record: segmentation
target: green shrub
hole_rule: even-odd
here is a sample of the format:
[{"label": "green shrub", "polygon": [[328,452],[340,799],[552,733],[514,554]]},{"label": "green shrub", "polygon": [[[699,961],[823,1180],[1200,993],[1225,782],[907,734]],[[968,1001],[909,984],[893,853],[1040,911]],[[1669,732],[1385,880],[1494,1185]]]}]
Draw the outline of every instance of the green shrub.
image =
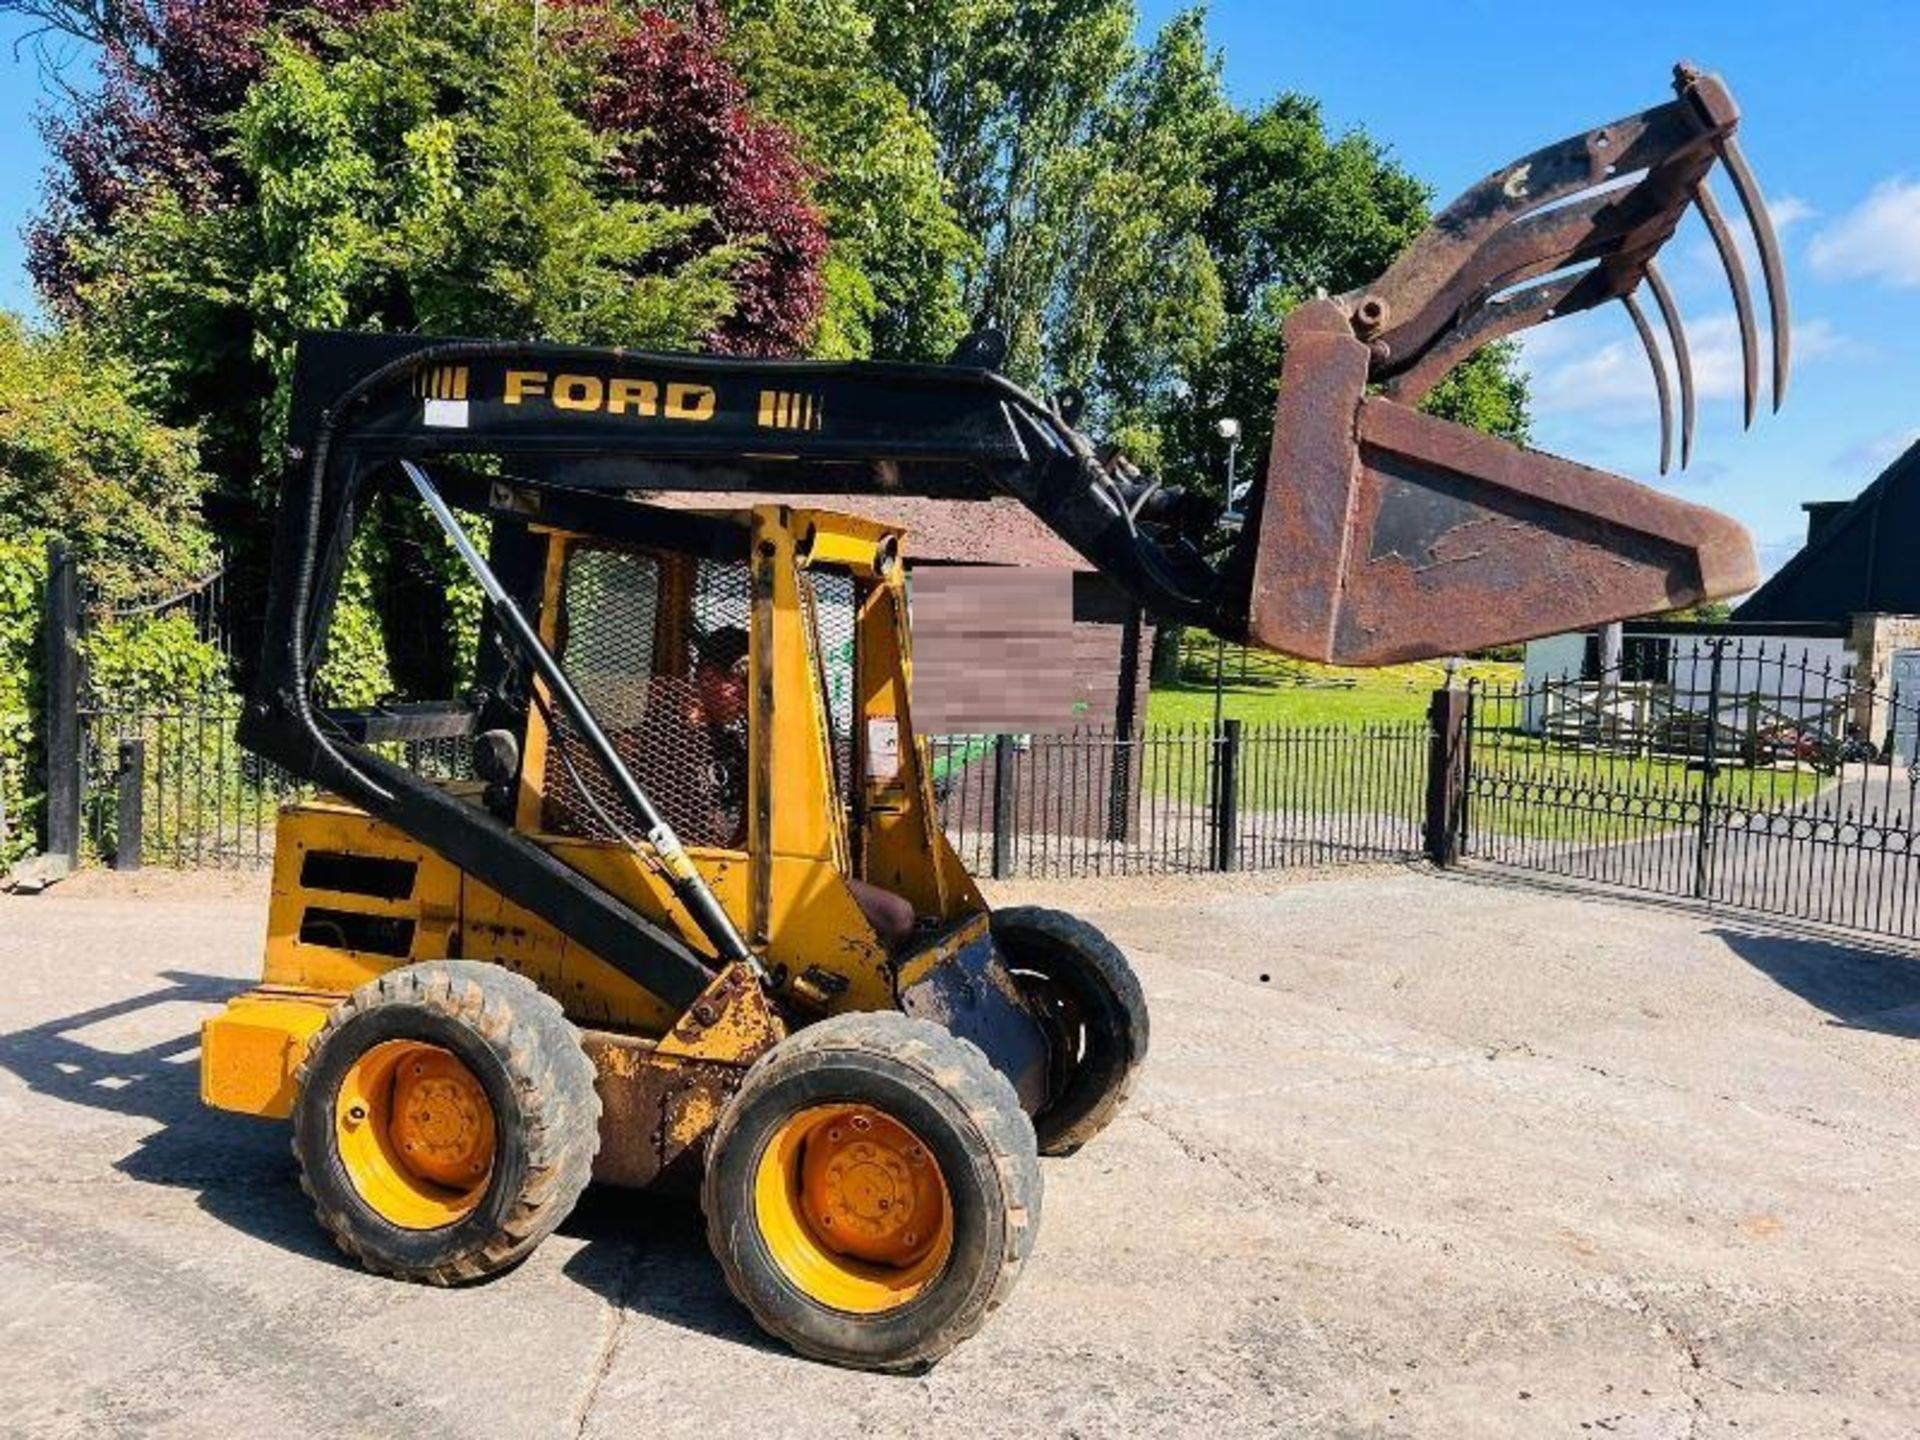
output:
[{"label": "green shrub", "polygon": [[44,773],[37,728],[42,679],[40,618],[45,576],[45,542],[35,535],[18,538],[0,537],[0,871],[37,849],[44,817]]},{"label": "green shrub", "polygon": [[88,631],[83,646],[90,688],[102,708],[114,710],[167,710],[185,707],[227,692],[226,659],[214,645],[201,638],[191,615],[177,611],[167,614],[99,624]]}]

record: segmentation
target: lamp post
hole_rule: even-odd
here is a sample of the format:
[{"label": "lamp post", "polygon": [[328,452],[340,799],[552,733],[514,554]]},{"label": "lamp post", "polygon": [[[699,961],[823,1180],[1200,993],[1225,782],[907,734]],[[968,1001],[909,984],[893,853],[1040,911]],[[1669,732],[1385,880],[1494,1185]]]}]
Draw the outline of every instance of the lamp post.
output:
[{"label": "lamp post", "polygon": [[[1223,417],[1215,423],[1215,433],[1227,443],[1226,492],[1227,503],[1221,518],[1235,528],[1244,522],[1244,514],[1238,510],[1237,457],[1242,431],[1241,423],[1233,417]],[[1223,702],[1224,638],[1216,635],[1214,688],[1213,728],[1217,740],[1223,723]]]}]

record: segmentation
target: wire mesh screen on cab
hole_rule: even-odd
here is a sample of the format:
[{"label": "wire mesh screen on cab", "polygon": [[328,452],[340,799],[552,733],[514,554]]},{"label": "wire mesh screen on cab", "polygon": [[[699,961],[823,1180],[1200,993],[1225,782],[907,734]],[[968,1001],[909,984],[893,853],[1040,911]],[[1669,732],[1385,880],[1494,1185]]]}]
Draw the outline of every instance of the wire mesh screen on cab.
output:
[{"label": "wire mesh screen on cab", "polygon": [[[744,847],[747,809],[748,639],[751,611],[750,575],[746,564],[577,544],[566,562],[559,632],[559,660],[633,776],[686,844],[738,849]],[[643,840],[645,827],[627,806],[566,716],[554,710],[544,775],[543,826],[548,832],[606,840]]]},{"label": "wire mesh screen on cab", "polygon": [[802,574],[803,588],[812,618],[820,683],[825,704],[827,727],[839,795],[843,804],[849,803],[852,794],[853,734],[856,682],[857,591],[850,573],[813,567]]}]

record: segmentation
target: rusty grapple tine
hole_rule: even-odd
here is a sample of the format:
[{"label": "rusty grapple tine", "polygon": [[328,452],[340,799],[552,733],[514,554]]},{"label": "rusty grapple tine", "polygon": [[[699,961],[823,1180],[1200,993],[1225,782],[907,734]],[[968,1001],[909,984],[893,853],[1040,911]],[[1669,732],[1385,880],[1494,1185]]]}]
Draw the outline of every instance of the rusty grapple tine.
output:
[{"label": "rusty grapple tine", "polygon": [[1650,259],[1646,265],[1646,277],[1667,328],[1676,367],[1681,397],[1681,469],[1686,469],[1690,463],[1696,420],[1696,396],[1690,352],[1682,317],[1670,290],[1656,263]]},{"label": "rusty grapple tine", "polygon": [[1756,412],[1758,385],[1758,362],[1757,335],[1752,296],[1743,259],[1707,180],[1703,178],[1694,188],[1694,200],[1719,255],[1732,292],[1742,351],[1744,414],[1744,428],[1751,428]]},{"label": "rusty grapple tine", "polygon": [[1379,664],[1460,652],[1735,595],[1759,581],[1752,541],[1735,521],[1661,492],[1424,411],[1434,388],[1488,342],[1620,299],[1653,371],[1660,416],[1660,473],[1691,462],[1698,433],[1700,373],[1675,295],[1656,258],[1689,210],[1699,208],[1734,292],[1749,422],[1758,403],[1760,356],[1753,269],[1709,186],[1712,167],[1724,163],[1750,224],[1771,307],[1774,402],[1783,399],[1791,351],[1781,250],[1757,184],[1734,140],[1740,109],[1720,78],[1686,63],[1675,68],[1675,100],[1537,150],[1485,177],[1438,215],[1381,276],[1344,294],[1301,304],[1288,314],[1273,443],[1264,483],[1256,487],[1221,614],[1227,626],[1268,648],[1340,664]]},{"label": "rusty grapple tine", "polygon": [[1780,246],[1761,190],[1736,141],[1730,134],[1719,142],[1717,150],[1727,169],[1754,236],[1768,293],[1773,351],[1773,409],[1777,413],[1784,399],[1790,368],[1790,315]]},{"label": "rusty grapple tine", "polygon": [[1382,384],[1382,392],[1403,403],[1417,404],[1458,365],[1486,344],[1560,316],[1592,308],[1618,296],[1602,268],[1596,264],[1583,271],[1557,276],[1495,296],[1465,311],[1451,331],[1408,369]]},{"label": "rusty grapple tine", "polygon": [[1673,421],[1671,386],[1665,362],[1652,329],[1642,308],[1631,293],[1621,297],[1644,347],[1654,375],[1660,412],[1660,474],[1667,474],[1671,466]]}]

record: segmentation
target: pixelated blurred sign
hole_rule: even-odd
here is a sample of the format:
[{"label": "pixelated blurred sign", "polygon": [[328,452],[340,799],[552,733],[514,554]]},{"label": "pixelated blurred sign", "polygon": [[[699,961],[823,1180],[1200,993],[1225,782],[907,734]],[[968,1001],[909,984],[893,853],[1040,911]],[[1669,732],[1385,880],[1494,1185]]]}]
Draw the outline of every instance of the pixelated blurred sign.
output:
[{"label": "pixelated blurred sign", "polygon": [[895,716],[869,717],[867,754],[868,779],[879,782],[891,782],[899,776],[899,721]]},{"label": "pixelated blurred sign", "polygon": [[1064,569],[975,566],[920,566],[911,580],[913,679],[912,707],[916,730],[925,735],[1047,732],[1069,729],[1076,723],[1076,685],[1072,623],[1072,572]]}]

